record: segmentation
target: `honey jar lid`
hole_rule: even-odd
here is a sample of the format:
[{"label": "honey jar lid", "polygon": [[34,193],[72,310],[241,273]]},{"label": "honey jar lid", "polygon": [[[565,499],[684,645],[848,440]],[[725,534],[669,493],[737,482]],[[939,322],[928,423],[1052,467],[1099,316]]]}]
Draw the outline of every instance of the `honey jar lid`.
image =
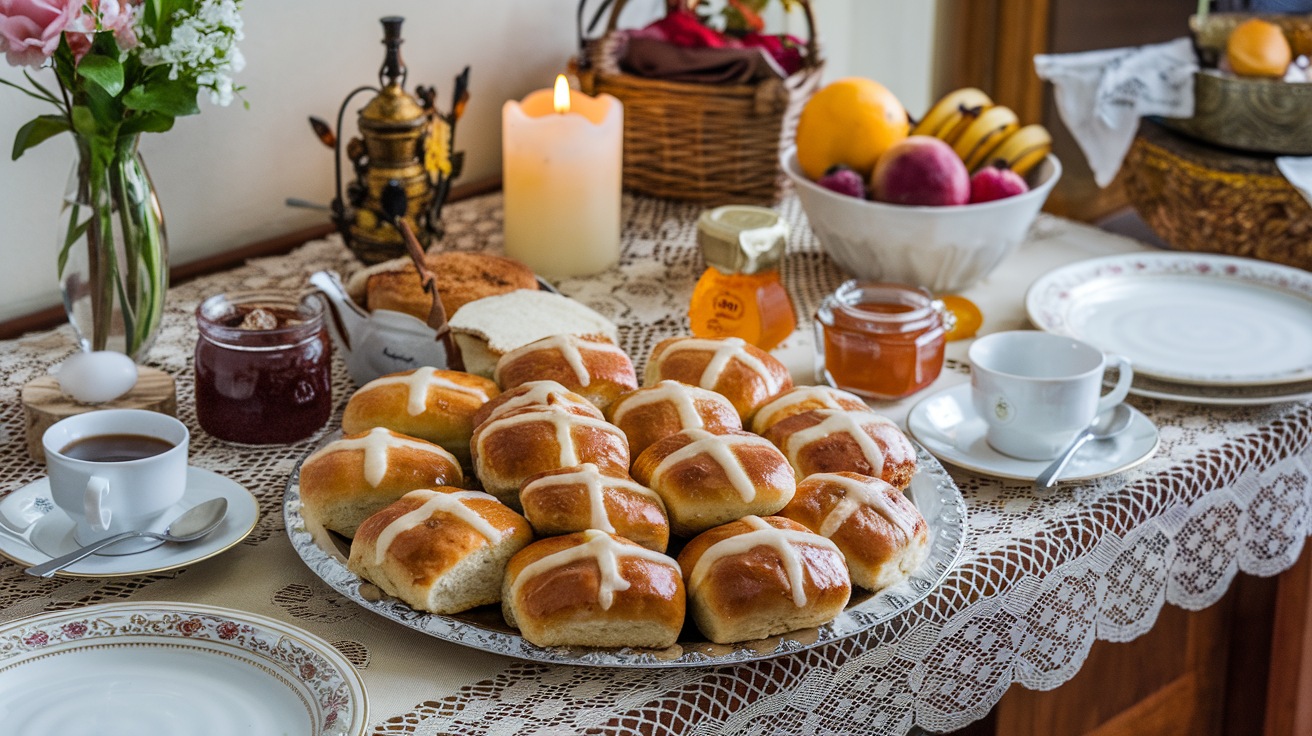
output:
[{"label": "honey jar lid", "polygon": [[707,264],[725,273],[751,274],[777,267],[785,252],[789,228],[776,212],[768,208],[745,205],[729,205],[707,210],[698,219],[698,242]]}]

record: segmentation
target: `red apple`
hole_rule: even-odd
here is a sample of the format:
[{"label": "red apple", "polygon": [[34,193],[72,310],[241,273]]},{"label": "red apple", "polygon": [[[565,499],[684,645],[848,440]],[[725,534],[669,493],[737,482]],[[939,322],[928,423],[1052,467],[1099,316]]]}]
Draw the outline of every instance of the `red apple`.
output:
[{"label": "red apple", "polygon": [[888,203],[910,205],[961,205],[968,201],[970,193],[969,173],[961,159],[946,142],[930,136],[917,135],[909,137],[893,145],[880,156],[871,177],[871,187],[874,199]]},{"label": "red apple", "polygon": [[997,200],[1017,195],[1029,191],[1026,181],[1017,173],[1005,167],[988,166],[974,173],[970,180],[970,195],[969,202],[973,204]]}]

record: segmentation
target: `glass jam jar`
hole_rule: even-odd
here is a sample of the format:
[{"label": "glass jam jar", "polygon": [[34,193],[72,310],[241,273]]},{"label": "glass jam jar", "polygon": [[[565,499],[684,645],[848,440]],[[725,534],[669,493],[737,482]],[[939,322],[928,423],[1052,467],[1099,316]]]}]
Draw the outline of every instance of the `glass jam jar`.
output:
[{"label": "glass jam jar", "polygon": [[832,385],[868,398],[895,399],[910,395],[926,387],[938,377],[943,366],[946,326],[943,312],[927,290],[898,284],[851,281],[843,284],[823,301],[815,316],[817,375]]},{"label": "glass jam jar", "polygon": [[199,334],[194,359],[196,412],[200,427],[215,438],[236,443],[258,445],[291,443],[309,437],[326,423],[331,413],[331,348],[324,320],[324,306],[315,296],[301,298],[267,290],[214,295],[203,301],[196,311]]}]

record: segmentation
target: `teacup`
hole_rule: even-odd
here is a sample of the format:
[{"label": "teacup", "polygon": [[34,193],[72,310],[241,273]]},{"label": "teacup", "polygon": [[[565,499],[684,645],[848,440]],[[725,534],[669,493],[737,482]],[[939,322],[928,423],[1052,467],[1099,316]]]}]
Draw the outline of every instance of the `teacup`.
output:
[{"label": "teacup", "polygon": [[[1054,459],[1101,412],[1125,400],[1133,375],[1129,360],[1118,356],[1108,356],[1093,346],[1073,338],[1037,331],[1012,331],[987,335],[976,340],[969,349],[973,407],[987,424],[986,441],[1002,454],[1028,460]],[[1119,372],[1116,384],[1109,393],[1100,396],[1105,373],[1113,367]]]},{"label": "teacup", "polygon": [[[155,530],[168,521],[160,516],[182,500],[186,486],[189,434],[186,426],[174,417],[146,410],[106,409],[75,415],[53,424],[42,436],[53,502],[75,522],[74,540],[84,545],[124,531]],[[121,554],[133,545],[129,542],[115,545],[112,551]],[[145,541],[143,549],[154,545]]]}]

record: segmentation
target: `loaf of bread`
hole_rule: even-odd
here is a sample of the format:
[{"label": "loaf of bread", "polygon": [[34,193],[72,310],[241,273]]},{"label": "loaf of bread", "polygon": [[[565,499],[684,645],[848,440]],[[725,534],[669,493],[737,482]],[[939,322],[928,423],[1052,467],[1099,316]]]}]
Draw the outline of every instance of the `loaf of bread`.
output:
[{"label": "loaf of bread", "polygon": [[525,639],[539,647],[564,646],[666,648],[675,645],[685,618],[685,589],[679,567],[673,559],[622,538],[595,529],[537,541],[515,555],[507,566],[502,595],[502,614],[510,625],[518,628]]},{"label": "loaf of bread", "polygon": [[657,494],[628,477],[604,474],[594,463],[585,464],[540,473],[524,483],[519,494],[525,515],[539,537],[554,536],[594,529],[618,535],[657,552],[666,552],[669,540],[670,528],[663,502]]},{"label": "loaf of bread", "polygon": [[792,387],[792,380],[785,366],[769,354],[737,338],[709,339],[690,337],[664,339],[655,348],[647,363],[644,375],[644,385],[653,386],[663,380],[675,380],[719,393],[732,403],[744,423],[748,422],[758,409],[774,397]]},{"label": "loaf of bread", "polygon": [[[425,264],[434,276],[445,312],[449,316],[471,301],[520,289],[537,290],[538,286],[535,274],[519,261],[493,254],[448,251],[425,254]],[[368,268],[354,276],[348,286],[348,291],[366,306],[369,311],[384,309],[406,313],[426,322],[431,308],[431,296],[424,292],[418,273],[408,256]]]},{"label": "loaf of bread", "polygon": [[501,356],[533,341],[556,334],[571,334],[619,344],[618,330],[614,324],[598,313],[579,302],[559,294],[543,291],[518,290],[473,301],[449,315],[449,322],[467,370],[480,376],[491,377]]},{"label": "loaf of bread", "polygon": [[350,434],[364,432],[375,427],[384,427],[399,433],[439,444],[463,463],[469,462],[469,444],[474,427],[473,418],[480,407],[499,394],[499,390],[491,380],[461,372],[422,367],[409,371],[386,375],[369,382],[356,391],[347,402],[342,421],[343,432]]},{"label": "loaf of bread", "polygon": [[305,459],[300,468],[299,483],[303,516],[308,520],[352,538],[362,521],[412,490],[440,486],[460,487],[464,482],[459,460],[438,445],[379,427],[364,433],[347,435],[326,445]]},{"label": "loaf of bread", "polygon": [[504,391],[529,382],[544,380],[555,381],[571,391],[584,397],[602,410],[622,394],[636,389],[638,385],[635,371],[629,355],[609,341],[566,334],[556,334],[534,341],[500,356],[492,377]]},{"label": "loaf of bread", "polygon": [[532,542],[532,529],[526,520],[487,494],[469,491],[414,490],[363,521],[351,545],[348,566],[353,572],[416,609],[445,615],[500,601],[505,568],[513,555]]},{"label": "loaf of bread", "polygon": [[690,540],[677,558],[685,579],[690,614],[701,632],[712,641],[723,644],[760,639],[800,629],[816,627],[833,620],[845,607],[851,594],[851,582],[843,556],[833,542],[794,521],[780,517],[748,516],[709,530]]},{"label": "loaf of bread", "polygon": [[675,381],[667,380],[623,395],[607,408],[607,418],[622,430],[628,439],[631,454],[635,457],[655,442],[685,429],[705,429],[713,433],[742,429],[741,419],[732,404],[723,396],[715,392]]},{"label": "loaf of bread", "polygon": [[923,562],[928,552],[928,526],[920,512],[902,491],[879,479],[852,473],[816,473],[799,483],[795,497],[778,515],[788,518],[833,541],[844,555],[854,584],[871,591],[878,591],[907,579]]},{"label": "loaf of bread", "polygon": [[604,418],[603,413],[585,398],[567,389],[554,381],[530,381],[502,393],[483,406],[475,413],[473,420],[475,429],[491,419],[529,407],[541,408],[551,406],[555,406],[575,414],[600,420]]},{"label": "loaf of bread", "polygon": [[470,446],[473,466],[485,490],[516,509],[522,508],[518,492],[525,480],[542,472],[593,462],[606,474],[623,475],[627,470],[630,458],[627,441],[620,430],[603,420],[572,413],[558,405],[542,407],[528,407],[500,415],[480,425],[475,432]]},{"label": "loaf of bread", "polygon": [[859,397],[854,394],[832,387],[820,385],[818,386],[798,386],[781,394],[762,407],[753,418],[751,428],[753,432],[764,435],[773,425],[792,416],[812,410],[821,409],[833,409],[853,411],[870,411],[869,406]]},{"label": "loaf of bread", "polygon": [[794,495],[796,481],[792,469],[781,452],[768,441],[755,434],[732,430],[717,434],[700,429],[688,429],[660,440],[646,449],[633,464],[632,473],[635,480],[657,492],[665,504],[675,535],[690,536],[748,514],[769,515],[781,510]]},{"label": "loaf of bread", "polygon": [[824,409],[805,412],[780,421],[768,430],[765,437],[778,446],[795,469],[799,479],[818,473],[852,472],[882,479],[899,489],[905,489],[916,471],[916,457],[914,447],[905,435],[891,420],[872,412]]}]

